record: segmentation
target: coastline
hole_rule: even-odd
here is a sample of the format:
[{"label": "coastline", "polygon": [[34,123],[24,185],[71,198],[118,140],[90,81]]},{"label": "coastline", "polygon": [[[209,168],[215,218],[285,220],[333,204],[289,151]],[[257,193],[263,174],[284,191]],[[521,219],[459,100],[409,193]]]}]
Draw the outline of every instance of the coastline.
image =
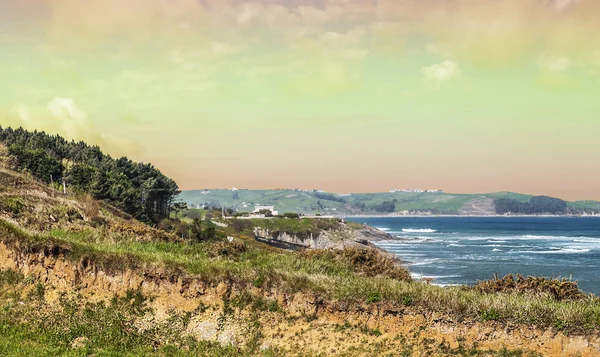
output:
[{"label": "coastline", "polygon": [[339,215],[334,217],[339,218],[494,218],[498,217],[507,218],[600,218],[600,215],[381,215],[374,214],[370,215]]}]

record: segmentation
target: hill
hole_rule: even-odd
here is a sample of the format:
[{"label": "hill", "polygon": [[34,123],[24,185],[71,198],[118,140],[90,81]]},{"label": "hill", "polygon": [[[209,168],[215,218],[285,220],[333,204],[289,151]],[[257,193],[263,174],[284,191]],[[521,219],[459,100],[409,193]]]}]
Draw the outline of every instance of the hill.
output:
[{"label": "hill", "polygon": [[155,223],[168,216],[171,203],[179,191],[176,183],[150,164],[136,163],[125,157],[115,159],[103,153],[98,146],[90,146],[83,142],[68,141],[57,135],[50,135],[43,132],[30,132],[25,130],[0,127],[0,162],[12,169],[24,172],[42,182],[53,185],[53,189],[60,192],[68,187],[72,192],[88,193],[96,199],[109,202],[141,221]]},{"label": "hill", "polygon": [[[156,215],[157,205],[132,206],[141,219],[155,217],[144,222],[125,211],[132,208],[119,198],[127,197],[118,181],[107,187],[116,194],[96,200],[98,177],[109,173],[101,168],[94,172],[88,188],[69,183],[61,194],[59,183],[38,173],[54,168],[68,183],[70,162],[83,164],[73,153],[61,161],[55,151],[61,138],[50,138],[49,149],[34,141],[48,138],[43,134],[20,133],[18,137],[29,138],[16,146],[13,142],[1,157],[0,176],[0,355],[15,356],[326,356],[431,356],[595,356],[600,348],[600,299],[582,293],[575,282],[548,278],[509,276],[466,286],[444,288],[413,280],[398,258],[373,248],[371,242],[394,238],[375,229],[338,218],[275,217],[262,219],[222,218],[220,210],[195,210],[196,217],[181,218],[182,206],[170,199],[165,209],[179,214]],[[131,163],[131,180],[140,182],[126,186],[138,200],[147,197],[143,189],[160,177],[158,169],[142,180],[142,164]],[[100,161],[128,177],[117,159],[104,158]],[[530,208],[547,199],[517,201]],[[321,193],[316,199],[337,202],[337,198]],[[377,205],[387,209],[386,198]]]},{"label": "hill", "polygon": [[[527,202],[534,196],[508,192],[503,192],[484,194],[452,194],[440,192],[396,192],[340,194],[311,191],[289,190],[239,190],[214,189],[210,190],[193,190],[183,191],[178,197],[193,207],[204,206],[230,208],[239,212],[249,212],[253,210],[255,205],[275,206],[276,210],[280,212],[294,212],[306,214],[338,215],[403,214],[480,215],[504,214],[506,212],[497,212],[495,203],[500,199],[506,199],[521,202]],[[586,214],[600,213],[600,202],[596,201],[567,202],[567,208],[559,214]],[[518,214],[528,212],[513,212]]]},{"label": "hill", "polygon": [[395,260],[372,249],[341,245],[337,250],[317,249],[295,252],[285,251],[256,241],[253,233],[259,229],[272,239],[282,239],[282,234],[301,240],[327,235],[331,241],[348,241],[347,234],[369,228],[335,219],[304,219],[235,220],[219,218],[219,211],[204,212],[202,218],[216,222],[214,238],[208,240],[184,237],[147,226],[108,204],[76,195],[57,196],[46,184],[3,168],[0,175],[0,307],[0,355],[36,355],[225,356],[356,356],[401,355],[478,356],[593,356],[599,347],[600,305],[596,297],[585,297],[573,283],[541,279],[493,280],[478,287],[437,287],[413,280]]}]

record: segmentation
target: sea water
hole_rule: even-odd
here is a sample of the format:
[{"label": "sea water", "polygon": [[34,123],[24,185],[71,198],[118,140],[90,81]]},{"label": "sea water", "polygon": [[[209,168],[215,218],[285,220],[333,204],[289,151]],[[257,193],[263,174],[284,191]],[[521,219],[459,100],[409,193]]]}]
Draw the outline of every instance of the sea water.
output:
[{"label": "sea water", "polygon": [[414,278],[432,278],[434,284],[445,286],[459,284],[473,285],[478,280],[492,279],[495,275],[502,276],[508,273],[554,277],[566,277],[579,282],[580,289],[600,296],[600,217],[387,217],[385,218],[349,218],[348,220],[368,224],[392,235],[397,238],[375,243],[379,247],[395,254],[403,260],[408,261],[408,267]]}]

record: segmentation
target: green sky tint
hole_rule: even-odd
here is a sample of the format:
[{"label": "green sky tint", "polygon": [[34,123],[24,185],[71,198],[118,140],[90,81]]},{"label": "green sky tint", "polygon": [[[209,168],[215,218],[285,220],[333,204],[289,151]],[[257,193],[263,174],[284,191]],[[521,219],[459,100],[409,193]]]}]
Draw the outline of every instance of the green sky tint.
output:
[{"label": "green sky tint", "polygon": [[597,138],[600,133],[600,27],[592,14],[600,10],[595,0],[481,0],[447,1],[385,0],[255,1],[141,0],[89,2],[70,0],[29,0],[18,3],[0,0],[0,110],[1,124],[49,131],[101,145],[107,152],[152,162],[178,181],[183,188],[226,187],[266,188],[279,187],[321,188],[332,191],[369,191],[408,187],[437,188],[456,192],[513,191],[550,194],[570,199],[600,199],[600,166],[595,164],[600,154]]}]

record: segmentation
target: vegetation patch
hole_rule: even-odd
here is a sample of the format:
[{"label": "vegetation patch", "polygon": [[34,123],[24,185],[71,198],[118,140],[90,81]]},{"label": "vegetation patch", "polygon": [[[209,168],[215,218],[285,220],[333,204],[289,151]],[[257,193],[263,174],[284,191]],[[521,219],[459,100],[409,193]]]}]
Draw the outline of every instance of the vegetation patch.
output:
[{"label": "vegetation patch", "polygon": [[501,278],[496,278],[489,280],[478,282],[475,287],[477,290],[488,294],[493,293],[523,294],[528,295],[547,295],[559,301],[570,300],[570,301],[586,299],[586,294],[579,289],[577,282],[566,279],[556,279],[552,278],[531,276],[525,277],[519,274],[515,275],[509,274]]},{"label": "vegetation patch", "polygon": [[378,251],[374,249],[353,247],[347,247],[342,250],[326,249],[328,250],[307,250],[301,253],[309,259],[317,258],[323,258],[340,261],[349,265],[357,273],[370,277],[381,276],[385,276],[393,279],[405,281],[412,281],[410,273],[407,269],[399,265],[399,261],[396,257]]}]

